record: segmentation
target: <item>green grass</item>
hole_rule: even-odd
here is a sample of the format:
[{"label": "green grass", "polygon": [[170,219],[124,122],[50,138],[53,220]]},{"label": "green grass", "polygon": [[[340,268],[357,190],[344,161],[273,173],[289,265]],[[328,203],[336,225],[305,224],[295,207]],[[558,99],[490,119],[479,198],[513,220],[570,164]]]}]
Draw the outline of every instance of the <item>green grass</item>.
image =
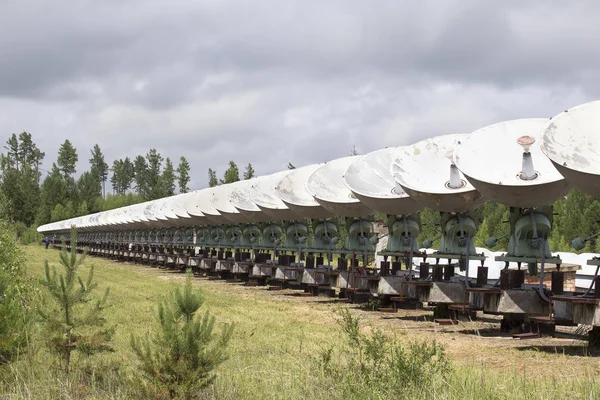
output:
[{"label": "green grass", "polygon": [[[230,359],[217,369],[217,381],[204,394],[206,398],[235,399],[326,399],[348,398],[348,382],[334,381],[319,368],[319,357],[324,350],[334,346],[338,355],[349,350],[344,335],[334,320],[333,313],[339,305],[283,296],[279,293],[224,283],[195,279],[206,299],[202,309],[214,315],[219,323],[235,323],[236,327],[230,347]],[[99,366],[92,377],[82,377],[81,383],[67,385],[63,378],[53,372],[53,358],[44,350],[39,332],[31,338],[35,353],[2,370],[0,392],[8,398],[130,398],[134,394],[127,383],[128,377],[135,372],[136,361],[129,346],[130,334],[142,335],[157,325],[155,314],[157,302],[176,285],[183,283],[184,275],[137,265],[116,263],[97,258],[89,258],[80,271],[84,277],[91,262],[95,265],[95,280],[100,284],[96,294],[100,297],[107,285],[111,287],[107,317],[117,328],[113,344],[116,352],[93,357],[91,361]],[[449,375],[427,389],[400,391],[390,394],[371,391],[369,387],[360,387],[351,393],[360,393],[360,398],[537,399],[577,398],[600,399],[600,392],[594,372],[583,369],[575,378],[562,378],[558,370],[555,378],[548,374],[536,374],[534,364],[525,376],[508,363],[504,372],[481,364],[455,362]],[[26,246],[27,272],[37,278],[43,276],[43,259],[58,267],[58,252],[37,246]],[[400,342],[409,336],[389,329],[386,334],[395,336]],[[346,368],[342,357],[334,358],[334,367]],[[110,372],[110,366],[119,366],[119,375]]]}]

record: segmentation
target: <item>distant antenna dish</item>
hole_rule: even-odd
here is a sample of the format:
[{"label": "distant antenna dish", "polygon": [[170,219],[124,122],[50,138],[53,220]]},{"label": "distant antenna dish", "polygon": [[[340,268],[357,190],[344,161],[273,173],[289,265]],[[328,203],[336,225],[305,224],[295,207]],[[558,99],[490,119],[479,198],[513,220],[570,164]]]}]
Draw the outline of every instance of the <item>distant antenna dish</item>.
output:
[{"label": "distant antenna dish", "polygon": [[[108,215],[106,220],[107,224],[107,227],[112,230],[113,229],[117,227],[118,227],[121,216],[121,210],[119,209],[109,210]],[[75,225],[76,227],[77,220],[78,219],[75,218],[67,220],[68,222],[71,226]]]},{"label": "distant antenna dish", "polygon": [[156,200],[154,200],[147,203],[146,204],[143,210],[145,216],[149,222],[153,222],[154,223],[158,221],[158,218],[155,211],[153,210],[156,205]]},{"label": "distant antenna dish", "polygon": [[187,226],[188,220],[190,220],[190,217],[185,210],[182,210],[179,204],[181,201],[181,194],[176,196],[172,196],[165,198],[160,206],[160,211],[164,216],[167,220],[168,224],[172,227],[176,227]]},{"label": "distant antenna dish", "polygon": [[[202,190],[197,190],[181,195],[181,201],[182,207],[189,216],[191,217],[190,220],[186,220],[186,226],[210,225],[215,223],[210,220],[202,213],[198,207],[199,202],[198,200],[202,193],[207,194]],[[214,211],[218,213],[215,209]]]},{"label": "distant antenna dish", "polygon": [[[117,224],[118,214],[119,214],[118,209],[113,209],[115,210],[110,210],[106,212],[104,220],[104,225],[107,230],[113,230],[115,229]],[[73,226],[73,225],[75,221],[74,219],[70,219],[65,222],[69,225],[67,226]]]},{"label": "distant antenna dish", "polygon": [[[109,225],[108,218],[110,214],[110,211],[106,211],[99,213],[98,222],[98,226],[103,227],[105,227]],[[63,225],[69,221],[62,221]]]},{"label": "distant antenna dish", "polygon": [[454,156],[456,165],[469,181],[485,197],[513,207],[536,207],[545,205],[566,194],[570,189],[568,184],[540,149],[540,139],[549,119],[531,118],[500,122],[480,129],[469,135],[456,150]]},{"label": "distant antenna dish", "polygon": [[250,221],[247,216],[240,213],[235,206],[231,203],[230,198],[231,193],[237,188],[243,187],[248,185],[248,183],[244,181],[233,182],[235,183],[224,184],[213,188],[211,203],[218,212],[229,221],[229,224],[234,223],[245,223]]},{"label": "distant antenna dish", "polygon": [[[132,218],[133,205],[122,208],[123,212],[122,217],[120,224],[128,228],[129,227],[134,223],[133,216]],[[82,221],[82,225],[83,227],[87,227],[88,225],[89,216],[85,216]]]},{"label": "distant antenna dish", "polygon": [[157,204],[155,208],[160,216],[159,222],[161,220],[161,227],[173,227],[178,226],[178,217],[173,213],[171,208],[168,203],[168,198],[164,198],[161,202]]},{"label": "distant antenna dish", "polygon": [[541,148],[557,169],[571,185],[596,197],[600,197],[600,101],[595,101],[574,107],[563,112],[551,119],[544,133]]},{"label": "distant antenna dish", "polygon": [[195,194],[190,202],[186,203],[186,211],[192,216],[206,217],[207,224],[229,224],[232,222],[222,215],[213,205],[211,201],[213,192],[215,188],[207,188],[195,192]]},{"label": "distant antenna dish", "polygon": [[[118,229],[122,229],[127,228],[128,224],[132,222],[130,216],[130,206],[120,208],[115,224]],[[85,219],[82,217],[76,219],[76,224],[79,229],[84,229]]]},{"label": "distant antenna dish", "polygon": [[350,217],[367,215],[372,213],[371,209],[359,201],[344,183],[344,175],[349,166],[358,159],[359,156],[350,156],[333,160],[324,164],[314,171],[308,178],[306,182],[306,187],[309,193],[312,194],[316,201],[325,208],[336,215]]},{"label": "distant antenna dish", "polygon": [[290,170],[288,174],[283,177],[278,183],[276,187],[276,191],[278,196],[290,209],[303,218],[324,218],[334,216],[331,212],[320,205],[306,188],[306,181],[310,175],[324,164],[314,164]]},{"label": "distant antenna dish", "polygon": [[345,184],[359,200],[373,210],[394,215],[407,215],[418,211],[424,207],[410,197],[397,183],[394,179],[390,168],[395,154],[402,148],[399,147],[391,147],[369,153],[359,158],[350,165],[344,176]]},{"label": "distant antenna dish", "polygon": [[89,227],[90,229],[91,223],[91,215],[84,216],[83,219],[82,225],[87,231]]},{"label": "distant antenna dish", "polygon": [[170,214],[166,216],[170,219],[176,219],[180,221],[191,218],[183,206],[183,194],[180,195],[176,195],[168,198],[166,203],[170,210]]},{"label": "distant antenna dish", "polygon": [[265,176],[263,176],[252,185],[250,192],[251,201],[255,203],[264,213],[268,215],[274,220],[295,220],[301,217],[292,211],[279,197],[276,190],[276,186],[280,180],[290,173],[290,170],[287,170]]},{"label": "distant antenna dish", "polygon": [[[89,228],[94,228],[95,226],[95,220],[94,220],[97,215],[98,214],[93,214],[85,217],[85,218],[84,226],[89,230]],[[45,225],[44,227],[46,227]]]},{"label": "distant antenna dish", "polygon": [[171,226],[171,223],[169,222],[162,209],[165,201],[164,199],[157,199],[159,200],[152,201],[149,206],[145,208],[145,213],[149,220],[154,221],[152,225],[159,228],[163,228]]},{"label": "distant antenna dish", "polygon": [[84,227],[85,221],[85,216],[81,216],[83,217],[79,217],[75,218],[75,223],[77,227],[79,232],[83,232],[85,231]]},{"label": "distant antenna dish", "polygon": [[464,134],[452,134],[430,138],[400,149],[397,153],[392,165],[392,172],[397,183],[414,199],[427,207],[441,211],[450,212],[462,212],[475,208],[484,202],[482,196],[467,180],[453,163],[452,159],[454,151],[468,135]]},{"label": "distant antenna dish", "polygon": [[251,196],[252,186],[258,183],[263,177],[259,177],[244,181],[248,184],[235,189],[231,192],[230,199],[231,204],[242,214],[246,216],[251,222],[266,222],[271,221],[274,219],[264,212],[252,201]]},{"label": "distant antenna dish", "polygon": [[[150,202],[145,202],[134,205],[131,212],[131,216],[134,222],[134,226],[139,229],[139,228],[143,228],[149,225],[150,223],[144,212],[145,208]],[[98,220],[96,218],[96,226],[98,226],[97,223]]]},{"label": "distant antenna dish", "polygon": [[185,193],[170,197],[171,201],[172,209],[175,214],[179,219],[177,221],[177,225],[181,227],[187,227],[201,225],[206,219],[205,217],[191,216],[187,211],[187,204],[192,198],[192,193]]},{"label": "distant antenna dish", "polygon": [[78,222],[79,224],[80,218],[74,218],[70,220],[70,222],[72,226],[79,227]]}]

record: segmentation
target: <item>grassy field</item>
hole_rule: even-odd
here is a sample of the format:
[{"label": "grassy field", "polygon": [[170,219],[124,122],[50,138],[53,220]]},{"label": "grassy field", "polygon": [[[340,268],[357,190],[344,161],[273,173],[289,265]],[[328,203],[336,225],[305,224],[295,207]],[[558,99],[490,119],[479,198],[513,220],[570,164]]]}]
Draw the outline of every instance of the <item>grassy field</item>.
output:
[{"label": "grassy field", "polygon": [[[332,380],[333,375],[322,370],[319,360],[324,351],[334,346],[334,367],[344,369],[343,353],[349,351],[345,337],[335,319],[335,311],[345,306],[324,298],[299,298],[288,291],[280,292],[194,278],[205,297],[204,309],[217,317],[217,323],[235,323],[236,327],[230,350],[230,359],[218,368],[216,383],[204,393],[206,398],[239,399],[297,399],[348,398],[348,388],[351,383]],[[411,311],[390,315],[362,311],[351,306],[352,314],[362,318],[361,329],[367,334],[375,329],[379,330],[388,338],[402,343],[437,340],[445,348],[452,364],[451,371],[428,389],[398,391],[392,394],[365,388],[354,397],[368,398],[539,399],[575,398],[600,399],[600,359],[587,354],[582,342],[570,338],[554,339],[538,339],[524,344],[495,334],[490,338],[488,332],[494,332],[494,321],[467,323],[457,327],[441,328],[426,320],[426,311]],[[155,314],[157,301],[185,279],[183,274],[131,264],[116,263],[97,258],[89,258],[80,272],[84,275],[91,262],[95,265],[99,297],[106,286],[110,286],[108,320],[117,327],[113,353],[96,357],[92,360],[103,367],[87,386],[68,387],[52,371],[50,358],[36,335],[32,340],[37,351],[33,356],[18,362],[3,374],[0,391],[6,398],[129,398],[132,394],[127,386],[128,378],[135,372],[136,361],[129,346],[130,334],[144,334],[157,325]],[[26,246],[28,275],[42,277],[44,259],[58,266],[58,252],[35,246]],[[119,367],[118,375],[108,373],[110,365]]]}]

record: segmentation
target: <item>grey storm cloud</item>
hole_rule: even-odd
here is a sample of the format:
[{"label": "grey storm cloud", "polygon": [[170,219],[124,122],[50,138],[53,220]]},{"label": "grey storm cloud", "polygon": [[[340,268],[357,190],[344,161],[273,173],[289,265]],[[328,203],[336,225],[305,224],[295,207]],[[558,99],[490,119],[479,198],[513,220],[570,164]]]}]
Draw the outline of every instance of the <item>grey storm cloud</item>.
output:
[{"label": "grey storm cloud", "polygon": [[222,173],[231,159],[242,168],[250,161],[260,175],[284,169],[289,161],[298,166],[345,156],[355,147],[363,153],[387,146],[408,144],[427,137],[456,132],[468,132],[500,120],[524,117],[550,117],[565,108],[600,97],[600,56],[594,40],[600,36],[600,26],[596,21],[600,8],[598,1],[492,2],[453,0],[409,2],[399,1],[195,1],[117,0],[91,1],[7,1],[0,12],[0,139],[4,140],[13,132],[28,130],[46,154],[46,167],[50,166],[61,142],[68,137],[80,152],[79,170],[85,170],[90,148],[98,142],[110,163],[117,158],[145,153],[152,147],[175,160],[184,154],[191,162],[194,189],[206,186],[208,167]]}]

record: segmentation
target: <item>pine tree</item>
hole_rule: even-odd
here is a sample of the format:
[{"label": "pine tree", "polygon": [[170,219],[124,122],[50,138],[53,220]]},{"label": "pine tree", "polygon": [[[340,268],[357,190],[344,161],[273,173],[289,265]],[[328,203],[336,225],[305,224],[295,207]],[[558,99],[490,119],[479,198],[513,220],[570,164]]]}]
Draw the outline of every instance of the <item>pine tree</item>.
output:
[{"label": "pine tree", "polygon": [[174,171],[174,167],[169,157],[166,157],[165,167],[162,174],[162,179],[163,192],[160,197],[171,196],[175,194],[175,179],[176,179]]},{"label": "pine tree", "polygon": [[146,175],[145,177],[147,188],[146,200],[152,200],[164,197],[164,191],[162,183],[162,169],[163,157],[154,148],[149,150],[146,156],[147,166]]},{"label": "pine tree", "polygon": [[17,135],[13,133],[11,137],[8,139],[7,143],[4,147],[7,151],[6,156],[3,156],[3,167],[13,168],[18,171],[20,166],[19,161],[19,144],[18,140]]},{"label": "pine tree", "polygon": [[484,219],[482,223],[479,225],[476,233],[474,238],[474,242],[476,247],[488,247],[486,244],[486,240],[492,236],[490,233],[490,227],[489,227],[487,219]]},{"label": "pine tree", "polygon": [[89,211],[87,202],[85,200],[81,202],[77,210],[76,215],[77,216],[84,216],[89,214]]},{"label": "pine tree", "polygon": [[[131,189],[132,184],[136,176],[136,167],[127,156],[124,160],[120,159],[113,162],[112,171],[113,173],[110,180],[115,194],[124,194]],[[140,184],[144,185],[143,178],[146,167],[143,157],[139,160],[135,159],[140,169],[140,175],[139,173]]]},{"label": "pine tree", "polygon": [[19,153],[19,157],[23,166],[28,166],[30,170],[35,178],[35,182],[39,187],[40,179],[40,170],[42,162],[45,156],[45,153],[38,149],[34,142],[30,133],[26,132],[22,132],[19,136],[20,146]]},{"label": "pine tree", "polygon": [[[419,237],[419,243],[423,243],[424,239],[437,239],[440,235],[440,212],[429,208],[426,208],[421,211],[420,215],[421,221],[421,229]],[[434,246],[434,248],[438,246],[438,241]]]},{"label": "pine tree", "polygon": [[135,166],[133,162],[128,158],[130,157],[126,157],[123,161],[122,168],[123,168],[121,177],[120,178],[120,184],[124,194],[131,189],[135,178]]},{"label": "pine tree", "polygon": [[177,177],[179,189],[180,193],[186,193],[189,191],[188,184],[190,180],[190,176],[189,174],[190,170],[190,166],[187,160],[184,156],[181,156],[179,164],[177,168]]},{"label": "pine tree", "polygon": [[51,213],[57,205],[64,203],[68,197],[68,185],[61,173],[57,165],[53,164],[50,174],[45,178],[41,188],[40,197],[40,206],[37,213],[36,222],[39,225],[51,222]]},{"label": "pine tree", "polygon": [[144,202],[144,199],[140,195],[131,193],[116,195],[108,195],[106,199],[102,201],[100,207],[100,211],[105,211],[127,206]]},{"label": "pine tree", "polygon": [[22,222],[28,227],[34,222],[40,201],[39,176],[40,164],[44,155],[33,142],[31,134],[23,131],[19,136],[12,134],[4,148],[8,151],[0,156],[0,191],[3,192],[9,219],[14,222]]},{"label": "pine tree", "polygon": [[64,177],[69,177],[76,172],[76,164],[78,160],[78,156],[76,150],[68,139],[60,146],[57,162],[59,168],[62,173]]},{"label": "pine tree", "polygon": [[50,215],[50,222],[55,222],[70,218],[66,212],[65,208],[62,204],[58,204],[51,210]]},{"label": "pine tree", "polygon": [[20,194],[18,213],[14,215],[15,220],[22,222],[27,226],[30,226],[34,223],[36,215],[40,202],[40,188],[36,180],[35,172],[32,170],[30,165],[25,164],[22,169],[19,178],[19,189],[18,193]]},{"label": "pine tree", "polygon": [[250,162],[246,167],[246,168],[243,175],[244,180],[247,180],[253,178],[255,175],[255,171],[252,166]]},{"label": "pine tree", "polygon": [[102,190],[102,197],[105,198],[105,183],[108,177],[109,167],[105,160],[104,156],[98,144],[95,144],[91,152],[91,157],[89,160],[91,167],[92,172],[96,172],[98,178],[101,184]]},{"label": "pine tree", "polygon": [[95,212],[99,211],[99,203],[102,198],[101,189],[101,182],[95,170],[90,172],[86,171],[79,178],[77,182],[77,199],[80,205],[83,201],[87,204],[86,208],[89,208],[89,212]]},{"label": "pine tree", "polygon": [[188,270],[186,276],[186,282],[182,292],[178,286],[158,307],[158,319],[160,326],[152,335],[141,338],[131,337],[130,344],[140,362],[139,369],[141,377],[141,386],[145,397],[151,394],[161,396],[165,394],[172,398],[195,398],[201,389],[212,383],[215,378],[213,369],[227,360],[226,348],[233,333],[234,325],[225,325],[219,336],[213,333],[215,318],[206,313],[201,317],[195,316],[203,302],[203,297],[192,287],[192,272]]},{"label": "pine tree", "polygon": [[149,187],[147,176],[148,174],[148,165],[145,157],[138,155],[134,161],[134,173],[137,193],[143,197],[147,198]]},{"label": "pine tree", "polygon": [[113,189],[113,193],[118,194],[122,194],[121,189],[119,182],[119,178],[122,172],[122,160],[118,159],[113,161],[113,164],[111,169],[112,173],[110,180]]},{"label": "pine tree", "polygon": [[110,342],[115,331],[114,327],[105,328],[106,320],[102,315],[109,292],[109,287],[105,291],[104,296],[90,307],[82,307],[91,300],[91,295],[97,285],[93,280],[94,266],[90,266],[89,274],[85,282],[78,276],[77,271],[85,259],[85,253],[78,257],[77,250],[76,231],[72,228],[71,235],[71,251],[67,252],[63,242],[63,249],[60,254],[60,262],[64,270],[64,274],[57,274],[55,267],[51,270],[46,260],[45,267],[45,279],[41,279],[41,284],[47,288],[54,301],[53,307],[47,305],[39,310],[41,316],[48,333],[47,343],[51,351],[59,357],[62,368],[68,376],[71,369],[72,352],[76,351],[84,355],[89,355],[106,351],[111,351]]},{"label": "pine tree", "polygon": [[225,171],[223,179],[220,180],[220,184],[226,184],[236,182],[240,180],[239,175],[239,170],[237,166],[234,161],[229,161],[229,168]]},{"label": "pine tree", "polygon": [[508,220],[508,206],[502,204],[494,201],[488,201],[476,211],[480,222],[479,221],[477,232],[474,239],[476,247],[488,247],[485,242],[489,238],[494,237],[498,238],[498,245],[488,249],[495,251],[506,250],[508,247],[508,239],[505,235],[509,232],[510,228],[508,224],[503,222]]},{"label": "pine tree", "polygon": [[209,168],[208,172],[209,180],[209,187],[214,187],[218,185],[219,184],[216,175],[216,171]]}]

